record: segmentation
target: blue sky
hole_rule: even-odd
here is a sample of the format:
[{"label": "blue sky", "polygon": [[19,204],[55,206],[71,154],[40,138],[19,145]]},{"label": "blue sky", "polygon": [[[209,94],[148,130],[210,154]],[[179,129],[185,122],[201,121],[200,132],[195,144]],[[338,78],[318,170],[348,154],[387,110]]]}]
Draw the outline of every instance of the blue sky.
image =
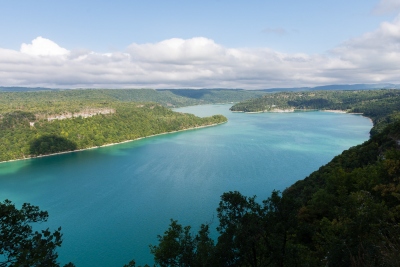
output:
[{"label": "blue sky", "polygon": [[400,0],[322,0],[242,1],[238,0],[168,1],[155,0],[141,1],[74,1],[15,0],[2,2],[0,12],[0,86],[38,86],[67,88],[86,87],[133,88],[184,88],[222,87],[251,89],[296,86],[314,86],[326,84],[394,82],[400,84],[400,33]]}]

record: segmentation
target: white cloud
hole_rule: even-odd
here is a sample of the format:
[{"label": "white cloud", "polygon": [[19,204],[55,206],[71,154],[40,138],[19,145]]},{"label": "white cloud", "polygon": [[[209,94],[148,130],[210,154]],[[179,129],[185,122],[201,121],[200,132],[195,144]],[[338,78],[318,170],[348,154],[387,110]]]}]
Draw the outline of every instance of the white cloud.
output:
[{"label": "white cloud", "polygon": [[[364,77],[367,81],[370,77],[371,82],[400,82],[400,17],[398,17],[391,23],[387,22],[383,22],[377,30],[365,34],[357,38],[351,39],[340,46],[332,50],[332,54],[342,61],[352,66],[347,73],[347,77],[352,75],[356,80],[357,76],[359,80]],[[338,73],[335,75],[341,75],[345,78],[345,74]]]},{"label": "white cloud", "polygon": [[394,13],[400,11],[400,0],[380,0],[380,1],[377,5],[373,10],[373,13],[379,15]]},{"label": "white cloud", "polygon": [[23,43],[20,50],[21,52],[29,55],[40,56],[55,56],[66,55],[70,52],[66,49],[61,47],[52,41],[42,37],[40,36],[33,40],[31,44],[27,44]]},{"label": "white cloud", "polygon": [[152,62],[161,62],[175,64],[181,64],[184,62],[201,62],[212,57],[219,57],[224,56],[225,51],[224,48],[217,44],[212,40],[202,37],[195,37],[197,38],[187,39],[187,40],[175,38],[166,40],[155,44],[132,44],[128,47],[128,51],[136,60]]},{"label": "white cloud", "polygon": [[63,87],[69,88],[80,87],[105,87],[117,88],[122,87],[131,88],[150,87],[154,88],[211,87],[244,88],[249,89],[296,86],[315,86],[324,84],[389,82],[400,83],[400,17],[391,22],[384,22],[376,30],[350,40],[324,54],[317,55],[281,53],[267,48],[228,48],[216,43],[210,39],[199,37],[188,39],[169,39],[157,43],[139,44],[134,43],[127,47],[126,51],[107,53],[98,53],[87,50],[67,50],[50,40],[40,37],[33,40],[31,44],[23,44],[20,51],[0,49],[0,77],[1,85]]}]

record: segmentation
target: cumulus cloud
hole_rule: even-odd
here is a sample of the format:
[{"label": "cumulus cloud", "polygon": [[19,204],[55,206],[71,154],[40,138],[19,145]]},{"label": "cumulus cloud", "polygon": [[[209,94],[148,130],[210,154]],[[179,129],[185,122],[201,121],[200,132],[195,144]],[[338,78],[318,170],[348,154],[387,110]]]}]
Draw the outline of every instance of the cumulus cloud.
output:
[{"label": "cumulus cloud", "polygon": [[[349,40],[331,51],[333,55],[341,60],[342,62],[352,66],[347,73],[347,75],[353,75],[353,77],[364,77],[368,78],[374,82],[381,82],[385,81],[394,82],[400,82],[400,17],[398,17],[392,22],[383,22],[377,30],[365,34],[357,38]],[[337,73],[336,76],[341,75],[341,73]]]},{"label": "cumulus cloud", "polygon": [[208,38],[198,37],[187,39],[174,38],[155,43],[140,44],[134,43],[128,46],[124,51],[108,53],[98,53],[88,50],[68,50],[48,39],[39,36],[29,44],[22,44],[20,51],[0,49],[0,80],[3,86],[37,86],[73,88],[77,87],[128,88],[150,87],[155,88],[194,88],[217,87],[254,89],[276,87],[301,86],[314,86],[326,84],[351,83],[400,82],[400,17],[393,21],[382,23],[378,29],[348,41],[324,54],[317,55],[284,53],[265,48],[233,48],[225,47]]},{"label": "cumulus cloud", "polygon": [[400,11],[400,0],[380,0],[376,7],[373,9],[373,13],[377,15],[381,15],[386,14],[395,13],[399,11]]},{"label": "cumulus cloud", "polygon": [[68,50],[59,46],[59,45],[52,41],[42,37],[40,36],[33,40],[31,44],[27,44],[23,43],[21,46],[20,50],[21,52],[29,55],[40,56],[57,56],[66,55],[70,52]]},{"label": "cumulus cloud", "polygon": [[139,44],[133,43],[128,47],[128,51],[138,60],[164,62],[174,62],[183,60],[188,61],[205,59],[203,58],[206,57],[211,53],[218,53],[221,49],[221,47],[217,45],[211,40],[201,37],[186,40],[177,38],[166,40],[158,43],[152,44]]}]

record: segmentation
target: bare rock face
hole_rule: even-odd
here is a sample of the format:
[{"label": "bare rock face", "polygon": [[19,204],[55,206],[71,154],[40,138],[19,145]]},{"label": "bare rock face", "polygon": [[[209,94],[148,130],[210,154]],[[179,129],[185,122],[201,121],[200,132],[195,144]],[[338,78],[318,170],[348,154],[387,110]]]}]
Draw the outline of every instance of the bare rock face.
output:
[{"label": "bare rock face", "polygon": [[111,114],[115,113],[115,109],[109,108],[88,108],[88,109],[81,110],[83,111],[73,113],[69,112],[57,115],[53,115],[47,116],[47,120],[49,121],[56,120],[60,120],[77,117],[87,118],[93,116],[102,114],[106,115],[107,114]]}]

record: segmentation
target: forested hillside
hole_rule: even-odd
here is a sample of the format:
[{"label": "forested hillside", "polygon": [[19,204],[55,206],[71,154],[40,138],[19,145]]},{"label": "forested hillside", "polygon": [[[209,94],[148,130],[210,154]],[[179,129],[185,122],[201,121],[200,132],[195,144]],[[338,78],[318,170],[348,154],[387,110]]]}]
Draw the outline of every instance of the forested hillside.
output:
[{"label": "forested hillside", "polygon": [[0,92],[0,114],[18,109],[19,110],[34,111],[32,112],[41,111],[54,113],[68,111],[73,112],[84,107],[89,103],[92,105],[102,106],[110,102],[156,102],[167,107],[178,107],[203,104],[239,102],[249,99],[258,97],[265,94],[265,92],[259,91],[234,90],[224,89],[210,89],[198,90],[184,89],[164,90],[142,89],[79,89],[57,90],[44,90],[32,91],[36,88],[26,88],[27,92],[20,88],[19,91],[8,92],[10,91]]},{"label": "forested hillside", "polygon": [[[18,96],[17,101],[13,98],[15,94],[3,94],[1,99],[3,103],[0,118],[0,161],[25,158],[59,152],[82,149],[130,140],[157,134],[181,130],[196,127],[221,123],[227,120],[224,116],[218,115],[205,118],[200,118],[190,114],[177,113],[156,103],[131,102],[130,99],[122,97],[123,101],[107,101],[107,97],[102,94],[85,94],[88,92],[76,91],[73,99],[71,99],[59,92],[55,95],[51,92],[37,94]],[[86,118],[80,114],[89,109],[91,115]],[[108,110],[109,114],[100,114]]]},{"label": "forested hillside", "polygon": [[156,102],[164,106],[175,107],[199,104],[195,100],[189,99],[166,92],[160,92],[150,89],[127,90],[121,89],[116,90],[106,89],[76,89],[72,90],[35,91],[31,92],[0,92],[0,114],[17,110],[27,111],[36,113],[41,112],[52,114],[67,112],[77,112],[88,106],[93,107],[107,107],[109,103],[132,102]]},{"label": "forested hillside", "polygon": [[268,199],[259,202],[255,197],[247,197],[236,191],[223,193],[217,212],[219,223],[217,230],[219,234],[217,240],[210,239],[210,224],[203,224],[197,233],[193,233],[190,226],[183,226],[172,220],[169,228],[158,237],[159,243],[150,248],[157,266],[350,266],[400,266],[400,135],[399,102],[400,90],[380,90],[378,91],[314,92],[268,94],[260,99],[246,101],[232,107],[232,110],[251,111],[258,111],[295,108],[304,110],[315,109],[333,109],[361,113],[373,119],[375,125],[373,134],[367,142],[349,149],[315,172],[281,192],[274,191]]},{"label": "forested hillside", "polygon": [[246,197],[236,191],[223,193],[217,211],[219,224],[217,228],[219,235],[217,241],[210,238],[210,228],[213,224],[203,224],[197,233],[193,233],[190,226],[182,226],[176,221],[172,220],[169,228],[158,239],[159,243],[150,248],[157,266],[333,266],[400,266],[400,126],[400,122],[390,124],[380,133],[373,136],[369,141],[345,151],[305,179],[294,184],[282,193],[274,191],[268,199],[259,202],[255,197]]},{"label": "forested hillside", "polygon": [[[268,199],[259,202],[255,196],[247,197],[236,191],[223,193],[217,210],[218,224],[218,239],[211,238],[210,228],[216,226],[211,223],[202,224],[197,232],[193,232],[191,226],[184,226],[172,219],[170,226],[158,239],[158,243],[149,246],[157,266],[355,266],[400,266],[400,149],[399,90],[379,90],[374,91],[318,92],[286,93],[269,94],[262,98],[241,103],[231,109],[249,111],[270,110],[274,108],[319,109],[333,109],[361,113],[372,118],[375,126],[370,140],[344,151],[330,162],[304,179],[297,182],[282,192],[274,191]],[[8,108],[16,102],[4,101],[0,127],[2,141],[0,145],[3,153],[9,157],[17,156],[36,155],[93,146],[106,142],[116,142],[136,137],[201,125],[224,122],[225,118],[219,115],[202,119],[192,115],[176,113],[158,104],[111,100],[94,94],[95,100],[82,98],[84,93],[68,105],[66,101],[55,97],[37,102],[46,104],[36,106],[28,101],[19,103],[12,109]],[[97,115],[86,118],[78,117],[48,122],[42,116],[68,110],[72,112],[88,107],[88,103],[94,103],[92,108],[113,108],[114,113]],[[27,140],[23,146],[19,146],[20,140]],[[134,260],[125,266],[136,266]]]},{"label": "forested hillside", "polygon": [[[247,197],[236,191],[223,193],[217,210],[218,224],[218,239],[211,238],[210,228],[217,226],[212,223],[202,224],[197,232],[193,232],[191,226],[183,226],[173,219],[167,230],[158,237],[158,243],[150,246],[150,250],[154,257],[156,266],[332,266],[400,266],[400,184],[400,121],[391,123],[364,143],[349,149],[337,156],[330,162],[304,179],[295,183],[281,193],[274,190],[268,199],[261,201],[254,197]],[[18,115],[22,121],[31,119],[30,114],[22,113]],[[131,261],[125,267],[135,267],[135,262]],[[50,235],[48,244],[52,246],[53,235]],[[37,254],[39,259],[48,259]],[[55,247],[50,251],[53,256]],[[9,120],[10,126],[15,124]],[[9,224],[14,221],[4,221]],[[5,203],[6,208],[11,204]],[[4,209],[5,215],[9,211]]]},{"label": "forested hillside", "polygon": [[353,113],[359,113],[372,119],[375,127],[371,130],[371,135],[379,132],[388,124],[395,121],[400,118],[400,90],[395,89],[391,90],[386,90],[338,91],[293,92],[267,94],[260,98],[250,100],[241,102],[232,106],[230,110],[234,111],[249,112],[272,112],[280,110],[297,110],[301,111],[308,110],[341,110]]},{"label": "forested hillside", "polygon": [[259,97],[266,94],[266,92],[262,91],[235,89],[160,89],[156,91],[164,92],[167,91],[175,95],[184,97],[186,98],[195,99],[205,104],[209,103],[213,104],[218,103],[227,103],[238,102]]},{"label": "forested hillside", "polygon": [[387,89],[400,89],[400,84],[382,83],[378,83],[376,84],[337,84],[327,85],[312,87],[302,87],[280,88],[274,88],[264,89],[264,91],[275,92],[282,92],[286,91],[287,92],[292,91],[290,92],[309,91],[322,91],[322,90],[326,91],[331,90],[331,91],[346,90],[364,90]]},{"label": "forested hillside", "polygon": [[[5,88],[0,94],[0,161],[23,158],[38,155],[80,149],[128,140],[160,133],[174,131],[198,126],[224,122],[226,118],[217,115],[211,118],[197,118],[191,115],[177,114],[163,107],[177,107],[210,103],[221,103],[236,102],[265,94],[263,92],[255,91],[214,89],[204,90],[163,90],[141,89],[75,89],[63,90],[40,88]],[[87,118],[78,116],[84,113],[93,113],[98,115]],[[103,110],[113,110],[108,114],[104,114]],[[145,104],[152,101],[154,104]],[[65,118],[61,122],[59,118]]]}]

